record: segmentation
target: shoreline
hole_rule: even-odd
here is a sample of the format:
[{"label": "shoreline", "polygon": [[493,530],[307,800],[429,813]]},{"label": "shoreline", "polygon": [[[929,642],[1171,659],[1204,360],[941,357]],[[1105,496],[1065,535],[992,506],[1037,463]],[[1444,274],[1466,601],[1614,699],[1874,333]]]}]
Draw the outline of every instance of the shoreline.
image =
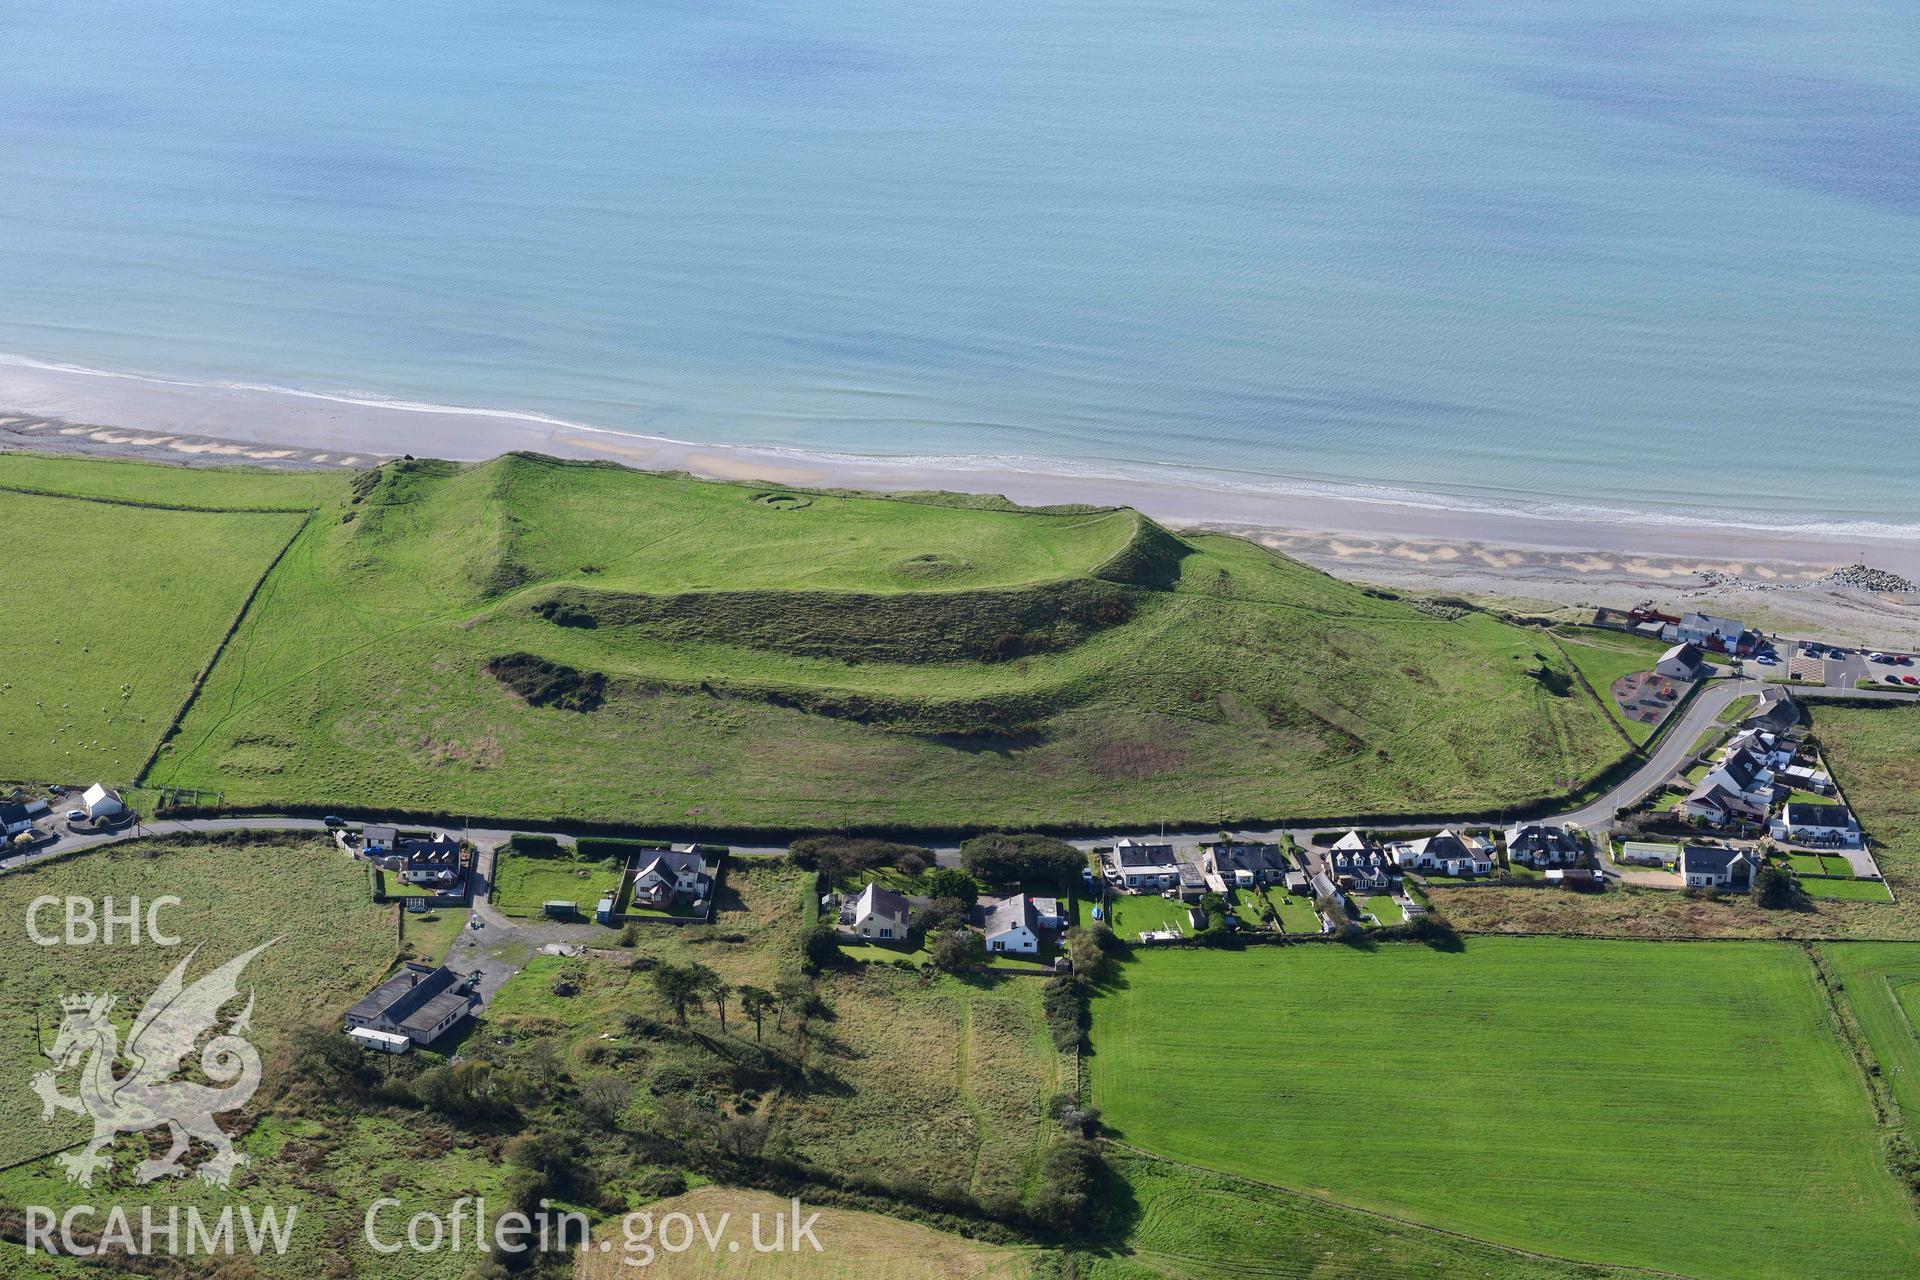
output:
[{"label": "shoreline", "polygon": [[[888,459],[667,440],[516,414],[292,393],[276,388],[218,387],[0,361],[0,449],[153,460],[190,465],[247,465],[286,468],[360,467],[403,454],[474,461],[517,450],[619,462],[640,469],[797,487],[997,493],[1028,506],[1073,503],[1132,506],[1172,526],[1218,530],[1246,536],[1338,576],[1417,591],[1449,593],[1533,612],[1641,602],[1753,616],[1764,627],[1812,625],[1837,634],[1920,646],[1920,597],[1873,593],[1820,581],[1840,566],[1862,564],[1920,580],[1920,539],[1662,520],[1623,513],[1547,515],[1516,508],[1509,512],[1338,493],[1268,491],[1169,471],[1166,479],[1046,470],[1009,459]],[[70,412],[77,397],[88,412]]]}]

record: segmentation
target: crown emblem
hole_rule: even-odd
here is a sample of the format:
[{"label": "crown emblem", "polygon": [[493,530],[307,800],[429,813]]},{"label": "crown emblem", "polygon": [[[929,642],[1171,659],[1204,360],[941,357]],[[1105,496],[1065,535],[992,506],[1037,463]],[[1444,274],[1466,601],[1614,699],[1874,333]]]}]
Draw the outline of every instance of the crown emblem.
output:
[{"label": "crown emblem", "polygon": [[[62,996],[60,1002],[63,1011],[69,1013],[84,1013],[92,1009],[99,998],[93,993],[81,993]],[[110,1008],[117,997],[106,997],[101,1009]]]}]

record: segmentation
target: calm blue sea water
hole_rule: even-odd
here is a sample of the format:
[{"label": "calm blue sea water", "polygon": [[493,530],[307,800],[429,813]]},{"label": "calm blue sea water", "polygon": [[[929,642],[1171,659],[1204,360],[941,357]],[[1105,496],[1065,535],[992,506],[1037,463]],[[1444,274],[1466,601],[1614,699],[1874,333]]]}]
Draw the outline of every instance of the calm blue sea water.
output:
[{"label": "calm blue sea water", "polygon": [[193,0],[18,1],[0,8],[0,351],[109,369],[519,409],[670,437],[891,454],[991,454],[1234,470],[1256,484],[1322,481],[1677,512],[1706,505],[1825,520],[1913,523],[1920,442],[1920,5],[1871,1],[1223,0],[810,0],[486,0],[235,5]]}]

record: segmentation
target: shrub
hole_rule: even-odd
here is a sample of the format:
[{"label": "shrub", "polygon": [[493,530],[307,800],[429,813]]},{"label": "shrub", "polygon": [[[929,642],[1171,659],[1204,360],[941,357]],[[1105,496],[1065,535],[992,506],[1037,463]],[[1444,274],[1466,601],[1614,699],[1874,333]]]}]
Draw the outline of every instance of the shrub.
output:
[{"label": "shrub", "polygon": [[790,855],[795,864],[807,869],[820,871],[835,880],[850,878],[880,866],[898,865],[902,858],[918,857],[924,867],[931,859],[930,851],[920,846],[896,843],[877,839],[826,835],[801,839],[790,846]]},{"label": "shrub", "polygon": [[594,711],[603,705],[607,680],[604,674],[585,672],[523,651],[490,659],[485,665],[485,671],[532,706],[584,712]]},{"label": "shrub", "polygon": [[583,836],[577,839],[578,857],[584,860],[600,861],[608,859],[615,859],[623,862],[633,855],[658,852],[671,848],[667,842]]},{"label": "shrub", "polygon": [[514,854],[522,856],[541,858],[552,858],[562,856],[563,847],[557,838],[549,835],[529,834],[514,834],[507,843]]},{"label": "shrub", "polygon": [[953,899],[969,907],[978,901],[978,886],[972,876],[957,868],[935,868],[926,876],[925,885],[928,895],[935,899]]},{"label": "shrub", "polygon": [[1080,1044],[1088,1025],[1087,986],[1075,977],[1061,976],[1048,980],[1043,995],[1043,1010],[1055,1047],[1063,1051]]},{"label": "shrub", "polygon": [[1086,856],[1074,846],[1056,838],[1035,834],[996,834],[973,837],[961,845],[961,863],[967,872],[982,882],[999,885],[1031,880],[1067,885],[1086,865]]},{"label": "shrub", "polygon": [[951,971],[978,962],[984,958],[984,940],[971,929],[945,929],[929,940],[929,953],[934,965],[942,970]]}]

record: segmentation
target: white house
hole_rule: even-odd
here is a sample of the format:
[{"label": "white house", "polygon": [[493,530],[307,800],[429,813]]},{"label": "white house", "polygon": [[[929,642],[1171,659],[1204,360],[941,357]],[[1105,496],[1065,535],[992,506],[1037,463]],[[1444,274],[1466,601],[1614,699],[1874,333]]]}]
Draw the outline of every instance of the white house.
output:
[{"label": "white house", "polygon": [[856,901],[843,907],[841,913],[841,926],[863,938],[884,941],[902,940],[908,936],[910,911],[908,901],[903,895],[874,883],[868,883]]},{"label": "white house", "polygon": [[1038,924],[1032,904],[1024,894],[1017,894],[994,903],[984,904],[983,931],[988,953],[1033,954],[1039,950]]},{"label": "white house", "polygon": [[1772,822],[1771,833],[1776,840],[1794,844],[1852,848],[1860,847],[1862,839],[1860,828],[1846,805],[1789,802]]},{"label": "white house", "polygon": [[1493,846],[1483,837],[1444,830],[1434,835],[1410,842],[1399,842],[1392,846],[1395,861],[1400,867],[1421,870],[1433,870],[1451,876],[1481,875],[1490,874],[1493,869]]},{"label": "white house", "polygon": [[1665,637],[1672,641],[1689,643],[1708,649],[1732,654],[1737,652],[1743,643],[1747,629],[1742,621],[1693,612],[1682,615],[1681,620],[1665,629]]},{"label": "white house", "polygon": [[1700,676],[1704,661],[1702,651],[1695,643],[1683,642],[1675,645],[1667,650],[1656,663],[1654,670],[1657,675],[1674,679],[1690,681]]},{"label": "white house", "polygon": [[1178,887],[1181,882],[1181,867],[1171,844],[1137,842],[1129,838],[1123,838],[1116,843],[1113,855],[1113,862],[1120,882],[1128,891],[1151,892]]},{"label": "white house", "polygon": [[633,902],[661,909],[681,896],[700,901],[707,897],[711,886],[711,872],[704,858],[693,844],[681,844],[655,855],[637,855],[633,886]]},{"label": "white house", "polygon": [[1543,824],[1522,824],[1506,831],[1505,838],[1509,861],[1537,869],[1568,867],[1578,863],[1582,853],[1580,840],[1567,827]]},{"label": "white house", "polygon": [[1678,862],[1679,873],[1689,887],[1706,887],[1744,891],[1749,888],[1754,865],[1752,857],[1739,849],[1689,844],[1683,847]]},{"label": "white house", "polygon": [[32,819],[24,805],[9,802],[0,804],[0,838],[8,838],[28,830],[32,825]]},{"label": "white house", "polygon": [[97,783],[87,789],[82,796],[82,806],[90,819],[96,821],[118,817],[127,811],[117,791],[106,788],[103,784]]},{"label": "white house", "polygon": [[1055,931],[1063,930],[1068,922],[1057,897],[1034,897],[1032,901],[1036,922],[1040,929]]},{"label": "white house", "polygon": [[1719,760],[1700,781],[1700,789],[1722,788],[1763,811],[1771,805],[1774,795],[1775,776],[1764,751],[1756,745],[1750,743],[1743,748],[1724,752]]}]

